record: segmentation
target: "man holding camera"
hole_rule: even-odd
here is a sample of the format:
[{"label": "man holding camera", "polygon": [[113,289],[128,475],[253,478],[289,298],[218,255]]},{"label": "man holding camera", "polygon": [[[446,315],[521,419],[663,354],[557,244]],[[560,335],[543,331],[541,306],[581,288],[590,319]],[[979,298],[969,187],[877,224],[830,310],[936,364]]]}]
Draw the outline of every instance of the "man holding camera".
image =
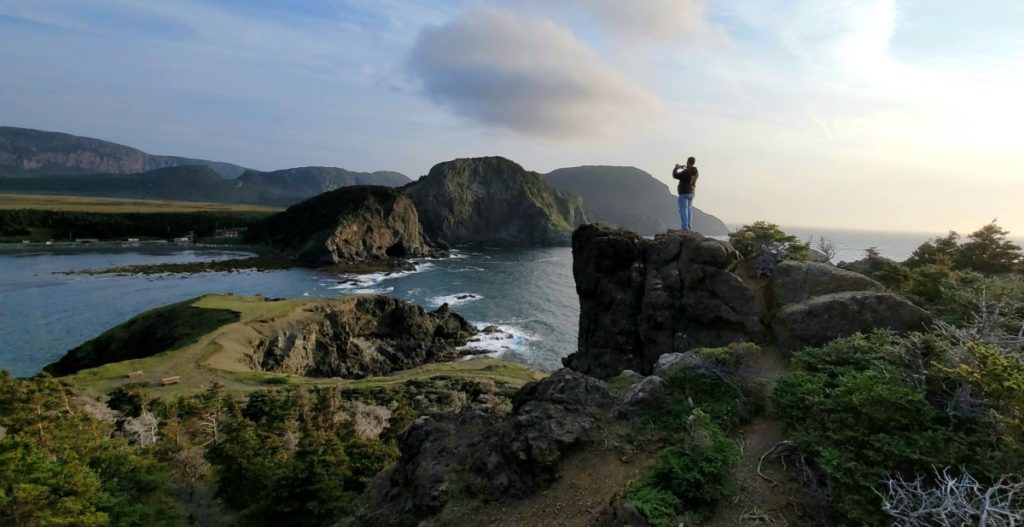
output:
[{"label": "man holding camera", "polygon": [[689,157],[686,166],[676,164],[672,176],[675,179],[679,180],[678,189],[678,203],[681,222],[683,231],[691,231],[692,209],[692,203],[695,193],[696,182],[699,176],[694,157]]}]

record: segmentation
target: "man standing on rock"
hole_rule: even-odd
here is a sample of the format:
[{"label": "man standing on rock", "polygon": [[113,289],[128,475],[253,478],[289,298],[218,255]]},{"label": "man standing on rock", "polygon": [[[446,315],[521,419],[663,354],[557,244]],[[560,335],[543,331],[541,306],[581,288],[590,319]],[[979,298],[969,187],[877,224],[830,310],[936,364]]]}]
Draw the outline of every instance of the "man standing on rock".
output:
[{"label": "man standing on rock", "polygon": [[681,222],[683,231],[691,231],[692,209],[692,203],[695,193],[696,182],[699,176],[694,157],[689,157],[686,166],[676,164],[672,176],[675,179],[679,180],[678,189],[678,203]]}]

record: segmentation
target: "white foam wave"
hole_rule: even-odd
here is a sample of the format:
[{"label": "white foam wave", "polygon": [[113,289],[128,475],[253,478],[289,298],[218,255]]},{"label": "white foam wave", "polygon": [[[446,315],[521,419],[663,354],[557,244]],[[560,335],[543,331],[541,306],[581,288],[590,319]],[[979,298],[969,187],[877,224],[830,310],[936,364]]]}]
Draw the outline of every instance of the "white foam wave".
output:
[{"label": "white foam wave", "polygon": [[483,324],[475,324],[480,331],[489,326],[495,327],[499,330],[491,333],[479,333],[462,349],[476,352],[466,358],[478,355],[486,355],[498,358],[508,354],[522,353],[536,337],[516,326],[505,324]]},{"label": "white foam wave", "polygon": [[465,266],[467,267],[454,268],[447,271],[451,273],[470,272],[475,272],[484,271],[485,269],[480,267],[472,266]]},{"label": "white foam wave", "polygon": [[485,298],[481,295],[472,293],[455,293],[457,294],[437,296],[430,299],[428,304],[434,307],[438,307],[444,304],[448,304],[450,306],[455,306],[464,304]]},{"label": "white foam wave", "polygon": [[328,285],[328,289],[359,293],[357,292],[374,289],[380,284],[385,281],[410,275],[426,271],[433,268],[434,264],[427,262],[416,263],[415,270],[363,274],[341,275],[338,280],[334,285]]}]

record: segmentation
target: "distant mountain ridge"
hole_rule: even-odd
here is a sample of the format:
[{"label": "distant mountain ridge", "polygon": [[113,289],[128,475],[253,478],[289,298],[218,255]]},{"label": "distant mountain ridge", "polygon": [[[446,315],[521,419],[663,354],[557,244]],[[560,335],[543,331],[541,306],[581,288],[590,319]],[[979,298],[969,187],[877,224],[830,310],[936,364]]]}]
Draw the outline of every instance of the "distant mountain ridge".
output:
[{"label": "distant mountain ridge", "polygon": [[80,195],[168,200],[203,201],[288,206],[322,193],[353,185],[377,185],[397,187],[410,183],[411,179],[397,172],[385,171],[366,173],[331,167],[302,167],[263,172],[228,163],[174,156],[152,155],[131,147],[93,138],[15,127],[0,127],[0,190],[12,192]]},{"label": "distant mountain ridge", "polygon": [[140,173],[162,168],[190,165],[208,166],[224,178],[235,178],[246,172],[246,168],[229,163],[173,156],[153,155],[131,147],[103,140],[61,133],[14,127],[0,126],[0,174],[21,176],[44,175],[100,174],[127,174]]},{"label": "distant mountain ridge", "polygon": [[296,197],[300,200],[344,187],[363,185],[377,185],[391,187],[401,187],[413,181],[401,173],[391,171],[355,172],[340,168],[313,166],[287,169],[269,172],[248,170],[236,180],[240,187],[255,186],[268,195],[268,199],[294,200]]},{"label": "distant mountain ridge", "polygon": [[403,175],[392,172],[361,173],[325,167],[311,167],[272,172],[247,171],[237,179],[225,179],[209,166],[179,166],[163,168],[137,174],[106,174],[52,175],[28,177],[0,177],[0,192],[31,193],[206,202],[254,204],[276,206],[289,206],[311,197],[343,187],[368,184],[395,187],[411,182]]},{"label": "distant mountain ridge", "polygon": [[[580,166],[558,169],[544,175],[545,181],[555,189],[581,196],[591,220],[607,223],[630,229],[644,235],[658,234],[670,229],[678,229],[680,222],[676,197],[665,184],[643,170],[628,166]],[[705,235],[712,236],[726,235],[731,231],[721,220],[694,207],[693,229]]]}]

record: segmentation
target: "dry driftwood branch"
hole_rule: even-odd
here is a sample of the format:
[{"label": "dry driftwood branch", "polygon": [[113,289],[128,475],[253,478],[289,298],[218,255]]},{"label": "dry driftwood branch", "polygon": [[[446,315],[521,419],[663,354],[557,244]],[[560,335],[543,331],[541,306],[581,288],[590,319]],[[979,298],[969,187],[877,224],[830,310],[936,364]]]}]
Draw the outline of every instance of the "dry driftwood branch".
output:
[{"label": "dry driftwood branch", "polygon": [[941,470],[935,469],[934,483],[928,483],[922,474],[909,481],[898,475],[886,482],[886,493],[879,493],[883,500],[883,510],[897,520],[898,525],[909,527],[960,527],[966,525],[974,525],[980,527],[1010,527],[1024,524],[1024,481],[1018,475],[1004,475],[992,485],[982,485],[966,471],[961,471],[960,475],[953,475],[948,468]]}]

